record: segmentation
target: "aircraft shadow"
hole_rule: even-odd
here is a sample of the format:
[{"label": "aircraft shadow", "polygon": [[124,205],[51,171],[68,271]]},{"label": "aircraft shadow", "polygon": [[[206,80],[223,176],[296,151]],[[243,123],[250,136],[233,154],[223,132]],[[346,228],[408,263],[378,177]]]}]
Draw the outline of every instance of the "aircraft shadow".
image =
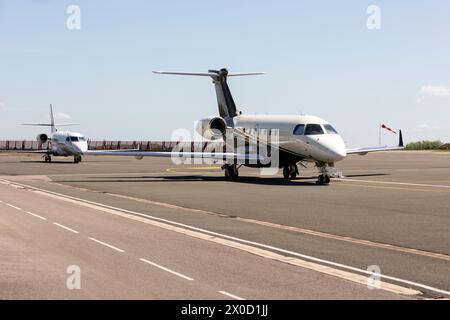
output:
[{"label": "aircraft shadow", "polygon": [[324,186],[316,184],[315,178],[307,177],[299,177],[290,181],[280,177],[250,177],[242,176],[235,180],[230,180],[224,177],[217,177],[194,175],[189,175],[187,176],[145,176],[137,177],[134,179],[130,179],[130,177],[111,177],[111,179],[68,180],[60,181],[64,183],[87,183],[91,182],[118,183],[128,182],[137,183],[148,183],[187,182],[196,182],[200,181],[211,182],[220,182],[229,181],[235,183],[247,184],[264,185],[287,186]]},{"label": "aircraft shadow", "polygon": [[[53,159],[51,163],[46,163],[43,161],[38,161],[34,160],[32,161],[20,161],[20,163],[39,163],[51,165],[54,164],[70,164],[74,165],[74,162],[72,161],[54,161]],[[13,163],[17,163],[15,162],[10,162]]]}]

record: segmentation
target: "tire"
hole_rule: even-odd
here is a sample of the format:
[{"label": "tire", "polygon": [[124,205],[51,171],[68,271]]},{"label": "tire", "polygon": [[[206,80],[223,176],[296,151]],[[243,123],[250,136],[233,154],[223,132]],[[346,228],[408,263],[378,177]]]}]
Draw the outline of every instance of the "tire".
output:
[{"label": "tire", "polygon": [[324,183],[324,177],[323,175],[319,175],[318,177],[317,184],[323,185]]},{"label": "tire", "polygon": [[289,167],[284,167],[283,170],[283,176],[285,179],[289,179],[290,177],[290,172]]},{"label": "tire", "polygon": [[229,179],[237,179],[239,176],[239,172],[236,165],[227,165],[224,170],[225,172],[225,177]]}]

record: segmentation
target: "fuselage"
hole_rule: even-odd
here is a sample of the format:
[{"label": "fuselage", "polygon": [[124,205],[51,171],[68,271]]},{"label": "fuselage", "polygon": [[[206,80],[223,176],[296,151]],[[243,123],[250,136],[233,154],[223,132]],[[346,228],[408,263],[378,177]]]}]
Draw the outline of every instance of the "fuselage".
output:
[{"label": "fuselage", "polygon": [[49,139],[52,145],[51,150],[52,155],[59,156],[65,156],[80,155],[84,152],[88,150],[88,144],[86,138],[81,134],[76,132],[62,131],[56,131],[50,135]]},{"label": "fuselage", "polygon": [[279,143],[280,151],[289,154],[293,157],[293,162],[297,158],[307,161],[321,162],[326,163],[333,163],[341,160],[346,157],[346,147],[342,138],[329,122],[316,116],[306,115],[239,115],[233,118],[234,126],[236,130],[250,133],[253,130],[279,130]]}]

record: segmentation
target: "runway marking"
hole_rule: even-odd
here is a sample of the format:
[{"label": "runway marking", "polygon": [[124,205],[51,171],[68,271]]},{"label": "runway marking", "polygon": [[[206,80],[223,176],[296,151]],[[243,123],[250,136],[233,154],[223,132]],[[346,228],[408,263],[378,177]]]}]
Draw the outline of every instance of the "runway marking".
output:
[{"label": "runway marking", "polygon": [[[373,272],[343,264],[272,246],[227,235],[153,216],[86,200],[26,185],[22,185],[33,191],[34,190],[40,194],[112,214],[158,227],[196,238],[216,243],[244,251],[266,258],[312,270],[318,272],[354,282],[366,286],[368,277],[372,276]],[[450,291],[444,290],[423,284],[383,274],[379,274],[380,279],[387,280],[402,284],[403,286],[382,281],[380,289],[399,294],[408,295],[418,295],[422,292],[409,287],[414,287],[419,288],[444,295],[450,296]]]},{"label": "runway marking", "polygon": [[182,274],[167,268],[155,263],[143,258],[140,258],[139,260],[155,267],[170,273],[182,278],[189,281],[193,281],[194,279],[190,277],[186,276]]},{"label": "runway marking", "polygon": [[26,213],[42,220],[47,220],[47,218],[41,216],[31,212],[27,211],[26,212]]},{"label": "runway marking", "polygon": [[446,188],[450,189],[450,186],[446,185],[425,184],[419,183],[414,183],[398,182],[386,181],[366,180],[357,179],[339,178],[334,179],[336,180],[346,182],[346,181],[355,182],[362,182],[378,184],[388,184],[395,185],[414,186],[425,187],[442,188]]},{"label": "runway marking", "polygon": [[184,170],[217,170],[221,169],[221,166],[217,166],[197,167],[187,167],[179,166],[181,167],[167,168],[166,171],[181,169]]},{"label": "runway marking", "polygon": [[109,244],[96,239],[91,237],[89,237],[89,239],[97,243],[112,249],[122,253],[126,252],[125,251],[121,249]]},{"label": "runway marking", "polygon": [[8,203],[5,203],[6,205],[12,208],[17,210],[22,211],[22,208],[18,207]]},{"label": "runway marking", "polygon": [[340,184],[342,185],[336,184],[337,186],[354,187],[363,187],[368,188],[383,189],[394,190],[409,191],[424,192],[445,193],[449,193],[450,191],[450,190],[442,190],[424,189],[412,188],[398,187],[382,186],[378,186],[363,184],[356,184],[352,182],[346,185]]},{"label": "runway marking", "polygon": [[61,224],[54,222],[52,223],[57,226],[73,233],[78,234],[79,232],[75,230]]},{"label": "runway marking", "polygon": [[232,298],[236,300],[245,300],[245,299],[235,295],[227,292],[225,291],[217,291],[220,293],[224,295]]},{"label": "runway marking", "polygon": [[237,217],[236,220],[252,223],[268,227],[291,231],[304,234],[346,242],[354,243],[362,245],[406,253],[434,258],[443,260],[450,261],[450,255],[421,250],[412,248],[402,247],[394,245],[366,240],[359,239],[350,237],[333,234],[307,229],[291,226],[282,225],[269,222]]},{"label": "runway marking", "polygon": [[445,254],[438,253],[411,248],[404,247],[367,240],[360,239],[317,231],[314,230],[284,225],[258,220],[239,217],[231,217],[225,214],[199,209],[184,207],[176,205],[128,196],[111,193],[105,193],[108,195],[116,197],[164,207],[174,209],[184,210],[196,213],[207,214],[226,218],[277,229],[286,230],[309,235],[347,242],[354,243],[361,245],[380,248],[417,255],[429,257],[443,260],[450,261],[450,256]]}]

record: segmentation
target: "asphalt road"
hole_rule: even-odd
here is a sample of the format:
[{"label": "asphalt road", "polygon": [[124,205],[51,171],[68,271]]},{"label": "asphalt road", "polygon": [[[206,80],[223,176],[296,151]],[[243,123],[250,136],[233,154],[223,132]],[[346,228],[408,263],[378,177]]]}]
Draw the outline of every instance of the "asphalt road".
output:
[{"label": "asphalt road", "polygon": [[[290,257],[299,258],[357,274],[354,268],[365,270],[370,266],[378,266],[388,282],[424,291],[424,297],[447,297],[450,285],[450,153],[414,152],[393,152],[349,157],[337,166],[347,178],[333,181],[329,186],[316,186],[313,168],[304,170],[300,179],[284,181],[280,176],[259,178],[257,169],[243,169],[238,182],[225,181],[217,166],[174,166],[169,159],[89,158],[77,166],[68,160],[44,165],[37,156],[0,156],[0,175],[7,180],[127,210],[132,214],[140,213],[237,238],[237,242],[251,241],[253,247]],[[245,298],[383,298],[403,297],[383,290],[371,290],[348,279],[299,266],[295,266],[216,243],[175,233],[142,223],[130,222],[118,217],[96,213],[85,216],[84,211],[69,208],[68,203],[59,199],[34,200],[37,193],[4,185],[0,195],[8,194],[5,190],[25,195],[12,195],[7,200],[20,207],[39,208],[42,215],[49,214],[48,218],[84,231],[77,235],[50,223],[44,227],[63,234],[58,237],[34,227],[22,231],[21,237],[39,240],[19,243],[11,232],[0,232],[11,235],[2,244],[2,252],[17,251],[12,256],[19,260],[30,250],[47,249],[53,259],[29,260],[39,265],[43,274],[47,269],[55,270],[49,261],[65,260],[58,269],[61,274],[53,273],[39,278],[65,284],[66,275],[63,267],[73,255],[86,265],[86,274],[92,269],[92,281],[90,289],[75,293],[64,288],[51,294],[63,297],[135,298],[224,298],[218,291],[226,291]],[[189,280],[185,289],[151,292],[146,286],[158,287],[158,273],[139,260],[151,251],[150,259],[198,279],[202,275],[209,275],[195,292]],[[134,250],[129,269],[116,261],[117,251],[109,249],[103,264],[89,259],[106,250],[86,236],[97,238],[123,248],[127,254]],[[5,211],[2,206],[2,228],[23,226],[25,217]],[[113,288],[105,292],[103,287],[94,284],[105,284],[116,276],[127,290]],[[137,271],[126,277],[119,271],[142,269],[153,274],[148,282],[139,278]],[[46,283],[30,291],[30,297],[38,297]],[[19,286],[5,297],[21,297]],[[32,286],[34,276],[30,275],[21,285]],[[33,223],[42,223],[41,219],[32,217]],[[13,281],[7,283],[8,288],[16,288]],[[204,270],[208,264],[213,263],[214,268]],[[56,200],[64,202],[59,206],[53,205]],[[66,243],[70,251],[62,250]]]}]

